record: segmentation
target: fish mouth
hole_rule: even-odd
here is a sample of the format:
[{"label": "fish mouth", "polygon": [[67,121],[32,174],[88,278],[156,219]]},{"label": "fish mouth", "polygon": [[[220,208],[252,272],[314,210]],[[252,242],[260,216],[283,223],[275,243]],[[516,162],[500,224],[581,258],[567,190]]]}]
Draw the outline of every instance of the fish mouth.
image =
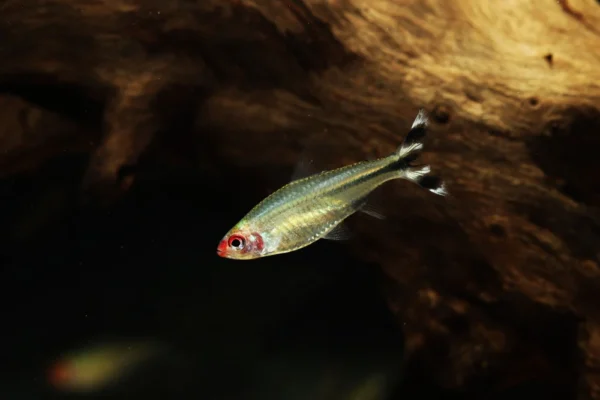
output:
[{"label": "fish mouth", "polygon": [[221,240],[216,250],[217,255],[221,257],[225,257],[227,245],[227,243],[225,240]]}]

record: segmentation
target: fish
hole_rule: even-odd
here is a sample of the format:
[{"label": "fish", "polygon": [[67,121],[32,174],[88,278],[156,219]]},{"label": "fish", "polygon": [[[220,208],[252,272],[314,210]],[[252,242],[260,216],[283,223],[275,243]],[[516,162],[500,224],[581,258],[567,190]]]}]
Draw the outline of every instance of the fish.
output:
[{"label": "fish", "polygon": [[163,350],[161,344],[144,341],[135,343],[107,342],[99,343],[76,350],[62,356],[51,364],[47,372],[47,380],[55,389],[65,392],[94,392],[105,388],[120,380],[124,376],[140,365],[157,355]]},{"label": "fish", "polygon": [[363,381],[358,384],[352,391],[346,400],[380,400],[385,399],[390,391],[390,379],[384,374],[374,374],[369,376]]},{"label": "fish", "polygon": [[402,144],[391,155],[374,160],[362,161],[335,169],[320,172],[293,180],[267,197],[253,208],[232,228],[221,239],[217,247],[217,255],[223,258],[238,260],[249,260],[287,253],[301,249],[321,239],[332,240],[347,240],[351,235],[343,223],[345,219],[359,211],[377,218],[385,217],[369,204],[368,198],[371,192],[389,180],[406,179],[439,196],[448,195],[445,184],[441,178],[432,174],[430,165],[413,165],[421,153],[429,122],[428,112],[420,108]]},{"label": "fish", "polygon": [[275,359],[263,360],[254,368],[251,377],[253,384],[246,390],[244,399],[251,400],[307,400],[384,400],[389,399],[390,395],[398,384],[398,370],[387,365],[378,364],[378,360],[369,358],[375,365],[370,364],[366,365],[361,364],[361,360],[349,359],[342,363],[325,354],[311,353],[305,351],[304,354],[286,354]]}]

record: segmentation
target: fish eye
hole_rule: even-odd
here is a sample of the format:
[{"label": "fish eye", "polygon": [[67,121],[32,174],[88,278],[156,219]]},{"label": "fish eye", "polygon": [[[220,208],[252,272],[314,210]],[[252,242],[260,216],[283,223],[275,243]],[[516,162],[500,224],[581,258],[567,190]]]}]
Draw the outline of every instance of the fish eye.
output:
[{"label": "fish eye", "polygon": [[245,239],[242,237],[238,235],[234,235],[230,237],[228,242],[229,246],[235,248],[233,249],[239,250],[243,249],[245,244]]}]

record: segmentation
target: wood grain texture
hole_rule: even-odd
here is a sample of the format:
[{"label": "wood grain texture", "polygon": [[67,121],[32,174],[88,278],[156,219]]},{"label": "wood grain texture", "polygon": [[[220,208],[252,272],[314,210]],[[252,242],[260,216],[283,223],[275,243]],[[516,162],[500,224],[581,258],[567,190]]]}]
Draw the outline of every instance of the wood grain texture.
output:
[{"label": "wood grain texture", "polygon": [[0,21],[0,89],[7,96],[19,96],[49,111],[37,134],[25,135],[16,118],[26,106],[11,97],[4,98],[14,106],[2,109],[2,173],[18,171],[25,149],[29,166],[46,158],[57,128],[69,141],[54,153],[81,149],[80,142],[91,143],[91,161],[82,184],[96,198],[113,199],[131,185],[134,177],[118,180],[124,167],[135,166],[146,153],[151,158],[174,150],[173,159],[224,166],[231,171],[256,168],[291,167],[298,158],[300,142],[310,135],[339,143],[329,160],[337,165],[374,155],[388,154],[396,147],[421,105],[430,111],[435,121],[424,157],[447,181],[453,197],[443,202],[408,184],[392,185],[386,197],[393,224],[364,224],[357,254],[380,263],[391,279],[388,298],[404,324],[412,360],[448,388],[512,386],[523,375],[576,384],[579,398],[600,398],[600,307],[600,173],[600,4],[592,0],[417,1],[401,0],[215,0],[195,1],[5,0]]}]

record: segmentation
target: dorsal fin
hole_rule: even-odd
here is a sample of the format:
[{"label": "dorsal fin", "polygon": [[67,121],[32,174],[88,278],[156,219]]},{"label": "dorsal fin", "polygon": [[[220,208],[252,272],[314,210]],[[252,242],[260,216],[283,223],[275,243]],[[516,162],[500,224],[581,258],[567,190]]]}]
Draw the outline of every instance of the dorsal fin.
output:
[{"label": "dorsal fin", "polygon": [[291,177],[289,181],[293,181],[301,179],[314,174],[317,172],[314,164],[314,160],[306,158],[307,157],[302,157],[298,162],[295,167]]}]

